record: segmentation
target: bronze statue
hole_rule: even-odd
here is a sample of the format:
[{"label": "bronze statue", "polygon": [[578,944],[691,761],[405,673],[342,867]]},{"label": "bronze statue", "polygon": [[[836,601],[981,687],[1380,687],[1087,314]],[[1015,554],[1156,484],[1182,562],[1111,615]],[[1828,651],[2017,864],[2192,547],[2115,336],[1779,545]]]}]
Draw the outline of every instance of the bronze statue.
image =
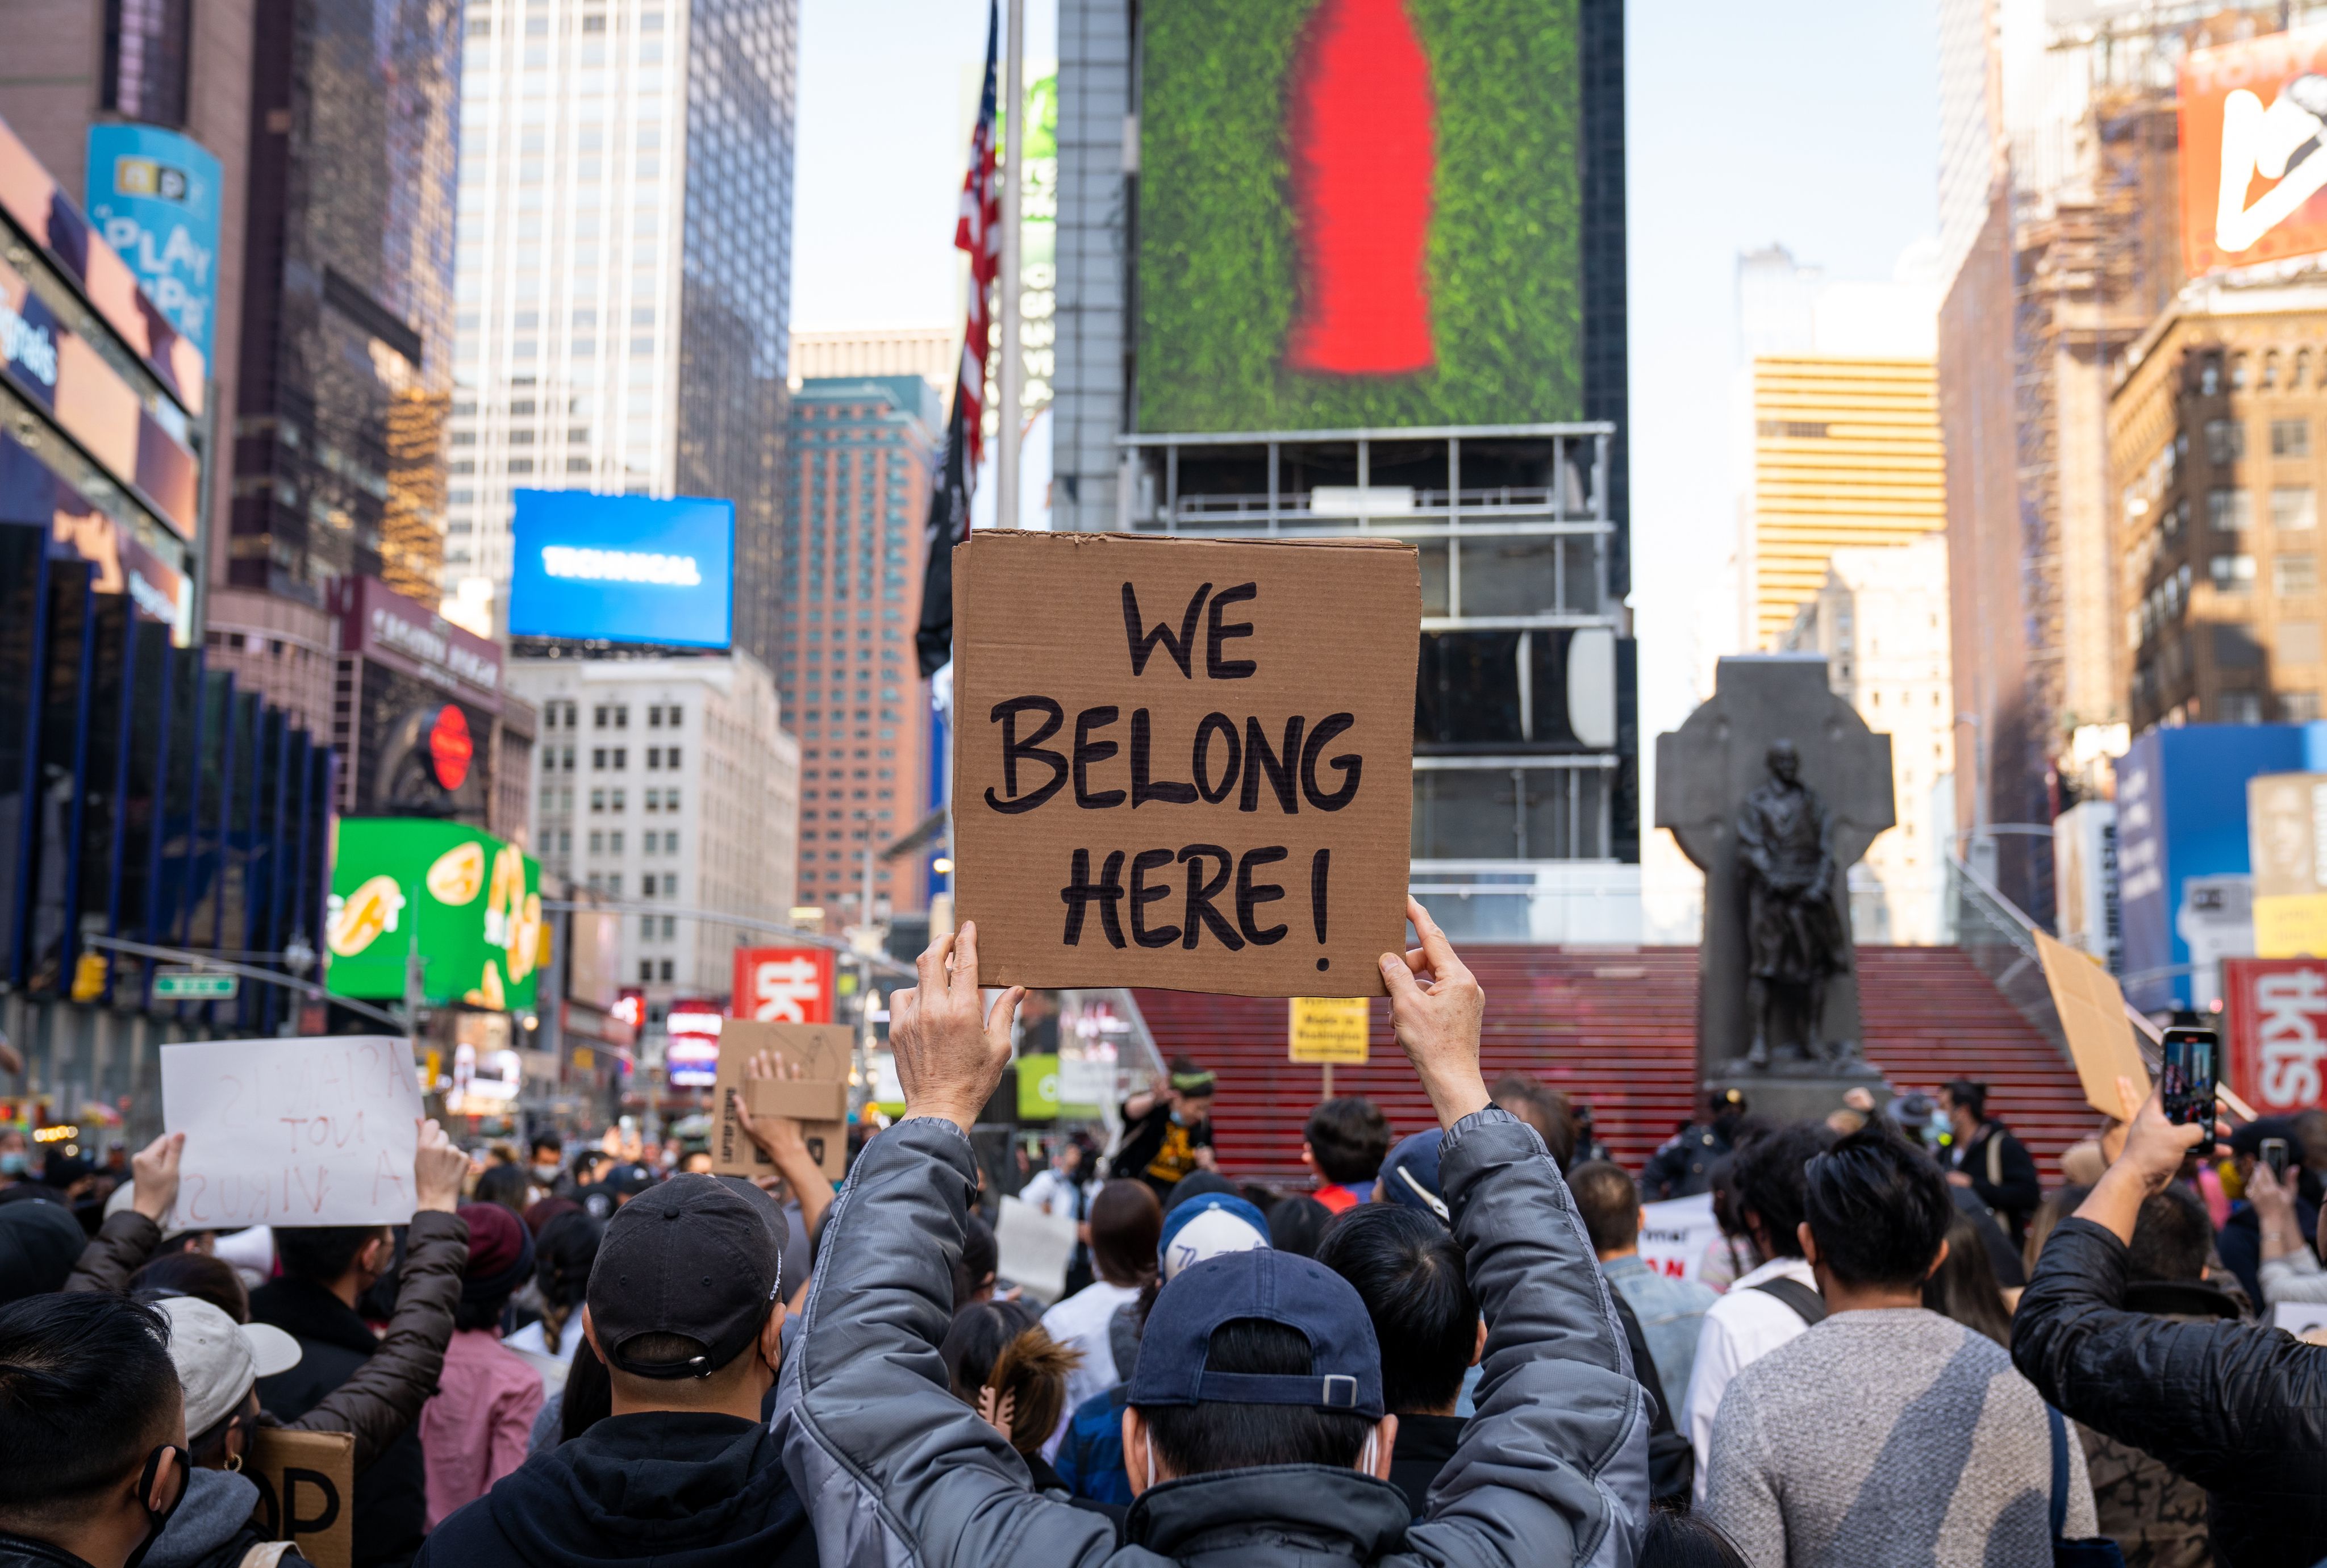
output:
[{"label": "bronze statue", "polygon": [[[1799,1036],[1785,1045],[1796,1060],[1826,1060],[1829,1050],[1820,1037],[1829,979],[1850,969],[1850,943],[1837,900],[1840,870],[1832,849],[1832,817],[1819,797],[1799,780],[1799,755],[1790,740],[1780,739],[1769,747],[1765,759],[1770,779],[1745,797],[1735,822],[1740,868],[1746,885],[1748,951],[1747,1009],[1753,1031],[1747,1060],[1753,1068],[1768,1067],[1780,990],[1800,997]],[[1855,1054],[1855,1042],[1845,1042],[1832,1053],[1838,1060]]]}]

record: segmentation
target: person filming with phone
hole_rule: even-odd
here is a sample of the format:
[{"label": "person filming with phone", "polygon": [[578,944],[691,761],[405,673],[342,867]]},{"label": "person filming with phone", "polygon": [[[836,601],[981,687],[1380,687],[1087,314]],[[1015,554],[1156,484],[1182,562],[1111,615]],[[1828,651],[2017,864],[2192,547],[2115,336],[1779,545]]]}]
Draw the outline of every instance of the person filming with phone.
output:
[{"label": "person filming with phone", "polygon": [[[2051,1233],[2015,1314],[2011,1350],[2015,1363],[2054,1408],[2110,1438],[2135,1446],[2208,1491],[2213,1547],[2222,1568],[2308,1568],[2327,1555],[2327,1489],[2321,1482],[2327,1447],[2327,1351],[2259,1323],[2227,1320],[2194,1321],[2130,1311],[2131,1246],[2145,1201],[2175,1181],[2191,1154],[2212,1138],[2211,1119],[2170,1120],[2163,1089],[2152,1093],[2130,1124],[2122,1151],[2074,1213]],[[2126,1104],[2136,1093],[2130,1083],[2120,1083]]]}]

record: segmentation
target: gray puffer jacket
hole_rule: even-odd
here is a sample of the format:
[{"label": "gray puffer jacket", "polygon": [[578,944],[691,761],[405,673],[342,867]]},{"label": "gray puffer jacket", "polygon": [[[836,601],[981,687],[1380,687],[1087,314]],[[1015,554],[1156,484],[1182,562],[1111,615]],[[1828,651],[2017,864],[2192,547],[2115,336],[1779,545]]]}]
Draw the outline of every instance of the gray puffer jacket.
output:
[{"label": "gray puffer jacket", "polygon": [[1152,1488],[1133,1505],[1120,1549],[1106,1518],[1034,1494],[1023,1463],[992,1428],[949,1394],[939,1353],[976,1174],[968,1141],[947,1121],[911,1119],[872,1140],[831,1212],[799,1335],[782,1369],[776,1422],[792,1485],[810,1508],[825,1568],[985,1568],[1012,1563],[1051,1568],[1157,1568],[1177,1564],[1504,1568],[1630,1568],[1648,1514],[1647,1409],[1604,1284],[1565,1184],[1532,1129],[1491,1106],[1459,1122],[1443,1145],[1441,1178],[1490,1332],[1475,1418],[1431,1492],[1427,1517],[1415,1525],[1397,1489],[1356,1472],[1300,1466],[1184,1477]]}]

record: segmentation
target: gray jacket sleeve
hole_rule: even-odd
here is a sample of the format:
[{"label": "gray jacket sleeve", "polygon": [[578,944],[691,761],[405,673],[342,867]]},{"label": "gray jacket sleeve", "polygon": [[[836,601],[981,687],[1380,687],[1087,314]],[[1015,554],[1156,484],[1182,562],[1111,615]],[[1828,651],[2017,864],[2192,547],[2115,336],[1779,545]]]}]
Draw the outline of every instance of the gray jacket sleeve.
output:
[{"label": "gray jacket sleeve", "polygon": [[1105,1517],[1036,1496],[1023,1461],[988,1424],[951,1394],[938,1349],[950,1322],[953,1265],[962,1248],[975,1175],[970,1144],[955,1125],[939,1119],[903,1121],[871,1140],[830,1212],[794,1349],[782,1367],[774,1425],[792,1486],[811,1512],[822,1568],[954,1568],[1023,1562],[1046,1568],[1093,1568],[1113,1552],[1113,1531]]},{"label": "gray jacket sleeve", "polygon": [[1467,1254],[1469,1277],[1490,1330],[1474,1418],[1430,1494],[1426,1520],[1408,1532],[1407,1554],[1433,1565],[1528,1563],[1623,1568],[1633,1562],[1649,1504],[1647,1442],[1650,1419],[1643,1392],[1631,1375],[1624,1335],[1565,1181],[1534,1131],[1505,1111],[1491,1106],[1460,1121],[1445,1138],[1440,1161],[1443,1190]]},{"label": "gray jacket sleeve", "polygon": [[444,1352],[452,1334],[469,1251],[467,1224],[456,1215],[430,1210],[416,1213],[407,1231],[405,1257],[399,1272],[396,1308],[376,1349],[356,1372],[301,1417],[283,1424],[293,1430],[350,1433],[354,1436],[353,1470],[360,1475],[416,1420],[424,1404],[437,1389]]}]

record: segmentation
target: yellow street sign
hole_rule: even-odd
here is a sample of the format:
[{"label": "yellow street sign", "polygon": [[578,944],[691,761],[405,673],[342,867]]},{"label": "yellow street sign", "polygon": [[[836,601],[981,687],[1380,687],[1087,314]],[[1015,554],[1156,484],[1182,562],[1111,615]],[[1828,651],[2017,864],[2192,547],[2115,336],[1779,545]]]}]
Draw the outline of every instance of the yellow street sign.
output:
[{"label": "yellow street sign", "polygon": [[1368,1061],[1369,1005],[1366,998],[1325,998],[1296,997],[1290,1000],[1289,1059],[1294,1063],[1363,1065]]}]

